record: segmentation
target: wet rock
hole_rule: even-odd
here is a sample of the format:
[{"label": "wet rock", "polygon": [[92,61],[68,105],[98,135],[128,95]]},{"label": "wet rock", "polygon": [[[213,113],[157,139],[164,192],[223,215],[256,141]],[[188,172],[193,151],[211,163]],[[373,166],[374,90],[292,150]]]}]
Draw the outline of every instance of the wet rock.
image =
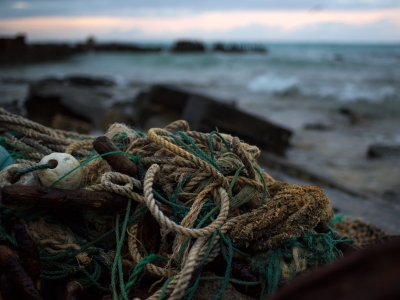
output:
[{"label": "wet rock", "polygon": [[100,127],[101,130],[106,131],[110,124],[117,123],[121,123],[132,126],[134,123],[134,119],[131,114],[129,114],[124,111],[120,109],[112,108],[106,112],[101,122]]},{"label": "wet rock", "polygon": [[92,128],[92,127],[91,123],[57,113],[53,118],[51,123],[51,127],[56,129],[60,129],[68,131],[75,131],[79,133],[89,133],[89,132]]},{"label": "wet rock", "polygon": [[85,131],[91,128],[98,128],[102,118],[108,108],[110,99],[112,100],[116,92],[114,88],[115,82],[107,78],[76,76],[61,79],[55,78],[49,78],[30,83],[28,96],[24,104],[28,117],[35,121],[47,126],[60,126],[67,129],[64,125],[68,125],[62,120],[70,119],[79,128]]},{"label": "wet rock", "polygon": [[8,64],[38,62],[62,59],[81,52],[78,47],[67,44],[61,44],[57,43],[53,44],[47,43],[49,44],[26,44],[26,35],[18,35],[15,37],[4,36],[0,37],[0,64]]},{"label": "wet rock", "polygon": [[304,125],[304,129],[308,130],[312,130],[323,131],[331,130],[334,128],[331,125],[323,123],[307,123]]},{"label": "wet rock", "polygon": [[289,141],[292,131],[240,110],[236,108],[234,103],[227,103],[177,87],[168,85],[153,85],[149,92],[139,94],[134,104],[136,111],[136,118],[142,127],[148,120],[154,116],[164,116],[175,115],[189,122],[191,130],[206,132],[210,132],[218,130],[243,138],[248,143],[255,144],[265,149],[282,155],[289,145]]},{"label": "wet rock", "polygon": [[367,158],[373,159],[378,158],[399,158],[400,156],[400,145],[392,145],[377,144],[369,146],[369,147],[367,151]]},{"label": "wet rock", "polygon": [[360,115],[349,108],[343,107],[339,109],[339,113],[342,115],[347,117],[349,121],[350,124],[353,125],[362,124],[366,122],[365,118]]},{"label": "wet rock", "polygon": [[257,44],[240,44],[236,43],[232,44],[227,44],[219,42],[219,43],[214,44],[212,47],[212,51],[218,52],[231,53],[267,53],[268,49],[265,47],[261,45]]},{"label": "wet rock", "polygon": [[69,76],[71,77],[67,77],[64,81],[65,84],[70,84],[78,86],[95,87],[100,86],[111,87],[116,85],[116,83],[112,80],[105,78],[98,77],[98,78],[93,77],[77,76]]},{"label": "wet rock", "polygon": [[198,41],[185,40],[176,41],[172,48],[172,51],[175,52],[205,52],[205,45],[202,43]]}]

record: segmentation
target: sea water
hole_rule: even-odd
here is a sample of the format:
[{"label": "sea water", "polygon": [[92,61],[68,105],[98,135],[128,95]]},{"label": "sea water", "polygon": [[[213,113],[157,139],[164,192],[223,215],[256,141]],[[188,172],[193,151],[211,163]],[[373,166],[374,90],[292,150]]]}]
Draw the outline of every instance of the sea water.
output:
[{"label": "sea water", "polygon": [[[294,131],[291,148],[286,155],[297,164],[368,192],[380,194],[387,192],[400,195],[400,163],[398,159],[374,161],[367,160],[365,154],[369,145],[375,143],[386,143],[391,144],[400,142],[400,45],[330,44],[267,44],[268,54],[254,53],[236,54],[208,52],[196,54],[163,52],[159,53],[85,53],[60,61],[0,68],[0,105],[13,101],[22,104],[27,94],[29,81],[51,76],[60,78],[70,75],[85,75],[106,76],[114,79],[120,92],[111,102],[131,101],[138,92],[156,83],[163,83],[179,85],[224,101],[235,101],[238,107],[256,115],[273,121]],[[340,108],[351,109],[363,121],[352,126],[347,118],[339,113]],[[324,132],[305,130],[304,126],[309,123],[320,123],[332,129]]]}]

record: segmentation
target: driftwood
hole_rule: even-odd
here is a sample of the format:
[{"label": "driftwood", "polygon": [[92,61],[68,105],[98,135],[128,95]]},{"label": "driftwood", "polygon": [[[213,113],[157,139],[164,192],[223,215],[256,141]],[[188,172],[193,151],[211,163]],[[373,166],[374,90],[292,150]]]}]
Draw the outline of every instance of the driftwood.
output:
[{"label": "driftwood", "polygon": [[22,266],[16,254],[8,247],[4,245],[0,245],[0,262],[1,270],[7,277],[18,289],[22,293],[26,299],[38,300],[42,298],[34,283],[32,279],[26,272]]},{"label": "driftwood", "polygon": [[39,280],[40,276],[40,257],[39,250],[35,242],[27,230],[25,222],[21,220],[16,220],[13,227],[14,234],[18,247],[18,252],[24,268],[31,277],[35,283]]},{"label": "driftwood", "polygon": [[2,203],[6,205],[36,206],[40,207],[59,208],[77,209],[98,210],[113,210],[125,208],[128,202],[128,198],[112,193],[104,191],[71,190],[44,187],[39,186],[10,185],[2,188],[1,191]]},{"label": "driftwood", "polygon": [[[136,165],[126,156],[122,154],[111,154],[101,157],[107,161],[110,166],[116,171],[121,173],[132,177],[138,179],[138,170]],[[109,152],[120,151],[119,150],[108,137],[104,136],[100,136],[100,137],[93,141],[93,148],[100,154],[104,154]]]}]

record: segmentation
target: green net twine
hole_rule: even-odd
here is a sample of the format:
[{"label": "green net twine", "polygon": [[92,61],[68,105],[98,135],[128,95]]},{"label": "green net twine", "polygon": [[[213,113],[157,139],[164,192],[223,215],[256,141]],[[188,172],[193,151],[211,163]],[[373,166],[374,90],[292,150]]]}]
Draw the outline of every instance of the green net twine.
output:
[{"label": "green net twine", "polygon": [[209,147],[211,159],[214,159],[213,141],[213,135],[216,135],[221,139],[228,151],[228,152],[232,152],[231,151],[230,147],[226,140],[221,134],[216,131],[214,131],[209,134]]},{"label": "green net twine", "polygon": [[16,173],[14,177],[17,182],[21,176],[34,171],[45,169],[51,169],[55,167],[51,164],[41,164],[43,165],[38,165],[30,167],[20,170]]},{"label": "green net twine", "polygon": [[81,168],[90,162],[98,158],[109,155],[116,154],[121,154],[125,155],[136,164],[139,164],[141,159],[139,156],[134,156],[126,152],[122,151],[114,151],[110,152],[104,153],[103,154],[92,157],[91,158],[86,160],[83,162],[78,166],[74,168],[59,178],[50,185],[50,188],[54,187],[60,181],[74,172],[78,169]]},{"label": "green net twine", "polygon": [[165,257],[157,254],[152,253],[145,257],[140,260],[136,265],[125,286],[124,287],[125,294],[129,294],[130,289],[131,289],[138,280],[146,265],[150,263],[154,264],[155,263],[164,263],[168,262],[168,258]]},{"label": "green net twine", "polygon": [[[287,281],[293,278],[299,270],[296,269],[296,261],[302,260],[306,263],[306,267],[313,267],[322,264],[329,264],[344,254],[337,248],[337,244],[345,242],[351,242],[353,241],[344,237],[338,240],[334,240],[334,231],[330,231],[326,233],[318,233],[311,231],[304,234],[300,237],[295,237],[289,238],[279,247],[260,253],[256,253],[251,260],[251,267],[253,271],[259,274],[262,291],[262,296],[273,294],[278,287],[281,280]],[[282,264],[286,266],[285,274],[282,274]]]}]

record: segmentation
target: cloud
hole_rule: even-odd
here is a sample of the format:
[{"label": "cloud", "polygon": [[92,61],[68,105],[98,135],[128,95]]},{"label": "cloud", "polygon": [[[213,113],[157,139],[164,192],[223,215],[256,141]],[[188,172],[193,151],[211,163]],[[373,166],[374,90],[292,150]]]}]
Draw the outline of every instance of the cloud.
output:
[{"label": "cloud", "polygon": [[28,5],[26,2],[20,1],[16,1],[18,2],[15,2],[12,4],[12,8],[17,9],[25,9],[29,6]]},{"label": "cloud", "polygon": [[397,0],[332,0],[328,1],[302,0],[282,0],[278,1],[274,0],[221,0],[217,1],[213,0],[192,1],[182,0],[115,0],[111,1],[107,0],[29,0],[29,6],[25,4],[24,9],[15,9],[22,5],[18,3],[28,3],[28,2],[8,0],[0,0],[0,18],[7,19],[13,18],[30,17],[59,16],[105,16],[116,17],[139,16],[159,16],[157,17],[184,15],[189,16],[214,11],[233,11],[242,10],[246,11],[281,10],[311,10],[317,7],[318,11],[325,10],[367,10],[400,8],[400,2]]},{"label": "cloud", "polygon": [[43,17],[10,19],[0,20],[0,33],[26,32],[31,39],[83,39],[90,35],[94,35],[100,39],[106,39],[114,36],[114,39],[132,40],[136,38],[145,39],[169,40],[184,36],[209,40],[217,39],[228,40],[270,40],[357,41],[377,41],[400,42],[400,9],[387,10],[361,11],[325,11],[314,13],[307,11],[233,11],[225,12],[217,11],[188,16],[184,15],[175,17],[166,16],[160,17],[155,16],[135,17],[95,17],[91,16],[79,17]]},{"label": "cloud", "polygon": [[[243,36],[242,40],[251,41],[265,41],[288,42],[333,42],[364,43],[379,42],[400,43],[400,27],[391,21],[381,20],[360,25],[354,24],[349,24],[337,22],[331,22],[315,24],[308,24],[295,29],[291,31],[287,31],[278,26],[265,26],[261,24],[252,24],[248,26],[235,28],[226,32],[218,32],[214,33],[212,39],[223,39],[227,40],[234,39],[238,36]],[[208,38],[212,38],[209,34]]]}]

